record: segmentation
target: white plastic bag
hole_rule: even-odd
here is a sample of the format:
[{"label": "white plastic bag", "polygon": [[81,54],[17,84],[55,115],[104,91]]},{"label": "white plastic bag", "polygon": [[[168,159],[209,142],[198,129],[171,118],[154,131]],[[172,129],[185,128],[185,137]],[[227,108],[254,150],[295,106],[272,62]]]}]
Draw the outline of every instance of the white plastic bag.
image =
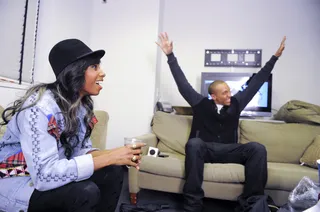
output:
[{"label": "white plastic bag", "polygon": [[318,201],[318,203],[314,206],[302,212],[319,212],[320,210],[320,201]]},{"label": "white plastic bag", "polygon": [[289,212],[299,212],[305,210],[314,206],[318,203],[318,198],[320,191],[320,189],[319,184],[314,183],[310,178],[306,176],[302,178],[298,184],[290,194],[289,194],[287,207]]}]

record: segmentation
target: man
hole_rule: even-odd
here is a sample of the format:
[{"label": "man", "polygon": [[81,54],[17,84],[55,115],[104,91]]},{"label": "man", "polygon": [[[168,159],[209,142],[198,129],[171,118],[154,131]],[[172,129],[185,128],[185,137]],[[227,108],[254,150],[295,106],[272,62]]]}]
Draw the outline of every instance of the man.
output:
[{"label": "man", "polygon": [[162,33],[159,35],[160,41],[156,43],[168,57],[168,63],[175,81],[181,94],[193,109],[193,120],[189,139],[186,145],[185,150],[186,155],[185,162],[185,184],[183,189],[184,199],[184,211],[201,211],[203,207],[202,200],[204,196],[204,190],[201,188],[203,180],[204,163],[237,163],[245,166],[245,181],[243,193],[238,199],[241,204],[248,198],[252,196],[264,194],[264,190],[267,180],[267,155],[265,147],[259,143],[253,142],[242,144],[238,144],[237,132],[240,115],[241,112],[251,100],[263,84],[268,78],[276,62],[284,50],[286,37],[284,37],[279,48],[276,52],[266,64],[251,80],[247,88],[243,91],[231,96],[230,87],[223,81],[217,80],[210,85],[208,91],[212,98],[212,101],[196,92],[188,82],[178,63],[176,58],[173,53],[173,43],[169,39],[167,33]]}]

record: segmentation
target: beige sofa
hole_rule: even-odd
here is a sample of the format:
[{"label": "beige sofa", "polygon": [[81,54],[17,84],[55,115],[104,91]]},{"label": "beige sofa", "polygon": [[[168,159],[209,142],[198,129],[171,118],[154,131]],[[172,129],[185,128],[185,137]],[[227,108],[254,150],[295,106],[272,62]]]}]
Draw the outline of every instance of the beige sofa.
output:
[{"label": "beige sofa", "polygon": [[[316,169],[305,166],[301,166],[299,161],[307,148],[320,133],[320,126],[315,126],[303,124],[292,124],[266,121],[246,120],[240,120],[239,127],[239,142],[244,143],[255,141],[264,144],[268,153],[268,180],[265,192],[270,195],[275,201],[277,205],[281,205],[287,202],[288,195],[302,178],[304,176],[308,176],[316,182],[318,179],[318,173]],[[192,116],[177,115],[164,113],[157,111],[154,116],[151,133],[136,137],[147,142],[139,172],[135,169],[129,169],[129,190],[132,204],[136,203],[137,199],[137,193],[142,189],[148,189],[167,192],[182,193],[184,181],[184,147],[189,135],[192,120]],[[205,197],[228,200],[235,200],[242,192],[245,179],[244,172],[244,166],[237,164],[205,164],[203,188],[205,193]],[[169,157],[165,158],[146,156],[148,146],[157,147],[162,152],[169,154]]]},{"label": "beige sofa", "polygon": [[[101,150],[106,149],[106,144],[107,130],[107,126],[109,118],[108,112],[100,110],[95,110],[94,113],[98,121],[95,125],[90,138],[91,138],[93,147],[101,149]],[[6,129],[6,126],[2,126],[0,129],[0,138],[2,137]],[[0,108],[0,122],[2,122],[2,120],[1,116],[4,109],[1,105]]]},{"label": "beige sofa", "polygon": [[98,121],[95,125],[94,127],[90,138],[92,142],[93,147],[98,148],[101,150],[107,149],[106,148],[107,129],[109,119],[109,115],[106,111],[100,110],[95,110],[94,113]]}]

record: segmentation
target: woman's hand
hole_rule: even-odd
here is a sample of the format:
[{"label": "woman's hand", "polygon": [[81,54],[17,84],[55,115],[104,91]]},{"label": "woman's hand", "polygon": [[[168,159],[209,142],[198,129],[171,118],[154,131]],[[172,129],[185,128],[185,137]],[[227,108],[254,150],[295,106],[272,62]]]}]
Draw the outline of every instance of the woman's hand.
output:
[{"label": "woman's hand", "polygon": [[140,154],[142,154],[141,146],[139,146],[136,143],[137,147],[134,149],[128,146],[120,147],[110,151],[108,155],[108,156],[113,164],[116,165],[125,165],[132,166],[138,168],[139,162],[141,158]]},{"label": "woman's hand", "polygon": [[141,158],[142,150],[140,149],[146,145],[145,143],[136,143],[132,145],[129,145],[117,148],[106,151],[102,151],[92,152],[94,165],[94,169],[95,171],[106,166],[113,165],[125,165],[134,167],[138,169],[139,169],[139,166]]}]

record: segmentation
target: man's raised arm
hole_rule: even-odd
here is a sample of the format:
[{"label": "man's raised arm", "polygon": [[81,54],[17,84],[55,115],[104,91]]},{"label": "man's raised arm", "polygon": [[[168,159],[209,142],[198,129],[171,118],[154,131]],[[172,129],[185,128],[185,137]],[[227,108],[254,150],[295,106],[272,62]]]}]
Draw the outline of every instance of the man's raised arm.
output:
[{"label": "man's raised arm", "polygon": [[281,56],[283,51],[285,47],[285,43],[286,37],[284,37],[282,41],[278,50],[258,73],[253,77],[249,83],[247,88],[243,91],[239,91],[238,93],[233,96],[238,100],[239,104],[240,111],[242,111],[255,95],[259,90],[263,84],[267,81],[274,66],[279,57]]}]

